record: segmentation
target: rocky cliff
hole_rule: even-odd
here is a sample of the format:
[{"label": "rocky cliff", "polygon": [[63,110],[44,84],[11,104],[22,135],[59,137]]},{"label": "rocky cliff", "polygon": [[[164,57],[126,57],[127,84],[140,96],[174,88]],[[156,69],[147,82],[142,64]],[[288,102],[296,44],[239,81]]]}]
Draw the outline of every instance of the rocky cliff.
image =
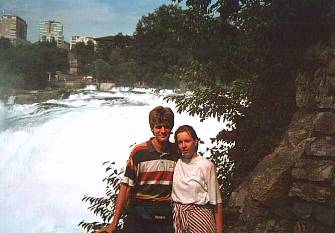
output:
[{"label": "rocky cliff", "polygon": [[313,60],[313,66],[306,71],[298,73],[296,83],[296,102],[299,109],[294,115],[290,124],[278,147],[261,161],[253,171],[232,194],[229,202],[228,211],[234,215],[233,227],[227,228],[225,232],[232,233],[266,233],[282,233],[286,232],[303,233],[335,232],[335,36],[333,36],[329,43],[315,46],[306,52],[307,59]]}]

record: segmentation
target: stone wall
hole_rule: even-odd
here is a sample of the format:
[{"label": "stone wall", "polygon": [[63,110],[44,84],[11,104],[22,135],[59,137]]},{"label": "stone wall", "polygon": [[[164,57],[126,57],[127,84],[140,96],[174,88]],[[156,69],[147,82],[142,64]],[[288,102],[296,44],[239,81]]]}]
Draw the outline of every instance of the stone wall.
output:
[{"label": "stone wall", "polygon": [[230,233],[263,233],[267,232],[280,233],[292,232],[297,233],[308,233],[335,232],[335,44],[329,44],[325,46],[316,46],[307,53],[308,58],[313,60],[317,65],[315,69],[298,75],[296,83],[297,87],[296,101],[299,111],[295,113],[289,126],[280,144],[273,153],[265,157],[237,189],[232,193],[227,210],[228,215],[235,215],[234,225],[224,231]]}]

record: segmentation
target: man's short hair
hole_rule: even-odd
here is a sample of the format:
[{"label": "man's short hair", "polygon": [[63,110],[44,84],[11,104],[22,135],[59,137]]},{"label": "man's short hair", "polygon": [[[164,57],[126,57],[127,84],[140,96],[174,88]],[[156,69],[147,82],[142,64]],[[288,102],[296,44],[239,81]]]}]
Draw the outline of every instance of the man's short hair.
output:
[{"label": "man's short hair", "polygon": [[165,124],[171,128],[172,129],[174,125],[174,114],[172,110],[168,107],[165,107],[159,106],[151,110],[149,114],[149,122],[151,130],[153,129],[155,125],[160,124]]}]

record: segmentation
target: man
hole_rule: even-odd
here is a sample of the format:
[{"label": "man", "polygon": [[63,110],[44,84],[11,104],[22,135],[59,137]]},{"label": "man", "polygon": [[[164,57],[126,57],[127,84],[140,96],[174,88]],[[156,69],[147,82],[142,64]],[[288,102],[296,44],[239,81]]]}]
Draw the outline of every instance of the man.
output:
[{"label": "man", "polygon": [[138,145],[133,149],[127,162],[124,178],[122,180],[116,204],[113,220],[111,224],[97,231],[97,233],[107,232],[111,233],[115,231],[122,213],[129,201],[127,212],[127,232],[132,233],[174,233],[172,218],[172,209],[170,205],[170,198],[172,187],[172,181],[174,168],[179,156],[175,145],[168,141],[174,124],[174,115],[171,109],[158,106],[149,112],[149,124],[154,137],[147,141]]}]

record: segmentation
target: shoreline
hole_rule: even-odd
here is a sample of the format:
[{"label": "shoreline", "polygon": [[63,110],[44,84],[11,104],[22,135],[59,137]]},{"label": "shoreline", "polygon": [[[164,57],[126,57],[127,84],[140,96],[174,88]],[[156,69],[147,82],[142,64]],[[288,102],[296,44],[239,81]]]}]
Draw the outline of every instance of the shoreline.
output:
[{"label": "shoreline", "polygon": [[[6,104],[29,104],[42,102],[46,101],[50,99],[63,99],[67,98],[70,94],[71,93],[75,91],[77,89],[64,89],[60,88],[58,89],[52,89],[30,90],[24,90],[20,89],[14,90],[14,89],[7,91],[3,92],[2,90],[0,93],[0,101],[1,101]],[[10,99],[12,96],[16,97],[12,100],[10,100]]]}]

